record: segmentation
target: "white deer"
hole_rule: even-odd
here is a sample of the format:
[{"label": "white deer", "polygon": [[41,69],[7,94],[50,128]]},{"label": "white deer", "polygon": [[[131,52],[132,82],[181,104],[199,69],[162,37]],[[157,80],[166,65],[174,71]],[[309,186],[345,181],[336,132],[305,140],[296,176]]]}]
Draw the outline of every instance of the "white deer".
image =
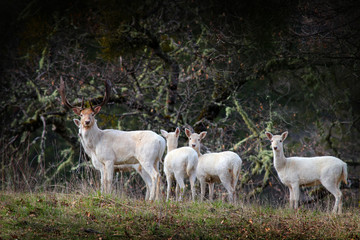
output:
[{"label": "white deer", "polygon": [[[141,176],[144,181],[146,185],[146,191],[145,200],[149,200],[149,196],[151,187],[151,178],[147,172],[143,169],[139,163],[137,164],[128,164],[114,165],[114,171],[119,171],[130,172],[134,170]],[[101,162],[97,159],[96,155],[86,144],[82,136],[82,132],[81,121],[78,119],[73,119],[73,120],[75,124],[79,129],[79,133],[78,135],[80,139],[81,144],[83,147],[85,152],[90,158],[93,165],[95,169],[101,172],[103,170]],[[102,178],[104,174],[100,174],[101,176],[101,183],[103,182]],[[101,193],[103,190],[103,185],[101,185]]]},{"label": "white deer", "polygon": [[270,140],[273,151],[275,168],[282,183],[288,187],[290,192],[290,208],[297,209],[300,195],[300,186],[313,186],[321,184],[331,193],[335,196],[335,202],[333,210],[334,213],[342,213],[342,193],[340,190],[340,185],[341,181],[347,182],[347,164],[338,158],[330,156],[310,157],[293,157],[285,158],[283,147],[283,141],[289,136],[287,131],[279,135],[272,135],[270,132],[266,132],[266,136]]},{"label": "white deer", "polygon": [[201,188],[201,201],[203,200],[205,193],[205,184],[208,183],[209,185],[209,198],[212,202],[214,191],[214,183],[218,183],[221,182],[226,189],[228,193],[228,198],[229,202],[234,202],[236,197],[235,193],[236,187],[240,174],[242,163],[241,158],[235,153],[230,151],[226,151],[218,153],[209,153],[202,155],[200,149],[201,140],[205,138],[207,132],[202,132],[199,134],[195,133],[191,133],[190,129],[185,129],[185,132],[189,140],[189,146],[193,148],[197,153],[199,157],[197,169],[197,179],[199,180]]},{"label": "white deer", "polygon": [[195,201],[196,190],[195,189],[196,173],[196,169],[198,162],[198,156],[197,152],[193,149],[189,147],[185,147],[177,148],[180,129],[176,128],[175,132],[170,132],[169,134],[166,130],[161,130],[161,133],[165,138],[167,142],[167,154],[164,160],[164,171],[166,176],[167,182],[167,196],[166,200],[169,200],[171,189],[172,178],[174,175],[176,182],[176,187],[175,192],[177,201],[182,201],[185,189],[184,178],[189,177],[192,195],[192,200]]},{"label": "white deer", "polygon": [[84,148],[91,153],[92,162],[96,164],[96,168],[100,170],[102,190],[105,193],[111,193],[114,170],[118,165],[136,164],[140,164],[141,166],[151,178],[151,187],[149,200],[154,200],[159,198],[160,185],[159,162],[162,157],[165,150],[165,140],[153,131],[123,131],[111,129],[103,130],[99,129],[96,122],[95,117],[99,112],[104,104],[108,101],[111,87],[109,81],[105,81],[106,91],[102,103],[96,107],[84,108],[84,104],[80,107],[76,107],[70,104],[66,98],[64,82],[61,77],[61,82],[59,90],[63,103],[74,111],[80,118],[81,135]]}]

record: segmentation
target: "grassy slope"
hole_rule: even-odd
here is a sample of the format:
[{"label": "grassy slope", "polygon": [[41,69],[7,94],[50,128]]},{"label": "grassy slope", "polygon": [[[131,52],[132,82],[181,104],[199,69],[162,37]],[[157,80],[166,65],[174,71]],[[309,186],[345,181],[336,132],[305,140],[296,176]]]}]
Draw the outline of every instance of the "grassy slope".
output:
[{"label": "grassy slope", "polygon": [[8,193],[0,192],[0,239],[129,239],[239,239],[283,239],[360,239],[360,213],[359,208],[345,209],[342,216],[334,216],[324,212],[305,210],[294,211],[287,209],[275,209],[270,207],[231,205],[219,202],[209,203],[195,203],[157,202],[153,203],[130,199],[123,199],[113,196],[87,195],[88,196],[51,193],[30,194],[26,193]]}]

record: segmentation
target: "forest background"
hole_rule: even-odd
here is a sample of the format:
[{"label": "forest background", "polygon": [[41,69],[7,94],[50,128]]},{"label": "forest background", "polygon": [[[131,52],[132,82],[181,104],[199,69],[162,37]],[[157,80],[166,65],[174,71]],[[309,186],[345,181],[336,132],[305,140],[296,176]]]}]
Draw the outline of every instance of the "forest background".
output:
[{"label": "forest background", "polygon": [[[288,192],[280,182],[272,163],[272,152],[264,134],[265,130],[275,133],[290,131],[285,146],[285,156],[333,155],[340,158],[349,165],[349,184],[343,187],[347,204],[358,206],[359,200],[360,74],[360,3],[356,1],[301,1],[261,0],[243,1],[190,1],[185,0],[167,1],[64,0],[60,1],[31,0],[1,1],[1,91],[0,190],[21,191],[40,191],[45,190],[65,192],[99,190],[99,176],[81,149],[77,134],[78,130],[72,120],[78,116],[62,105],[58,91],[61,76],[66,82],[68,99],[74,104],[81,104],[82,98],[95,104],[102,100],[104,92],[104,80],[110,80],[113,89],[110,100],[97,116],[99,127],[126,130],[150,129],[160,134],[160,128],[171,132],[177,127],[188,127],[197,132],[207,131],[203,152],[230,150],[237,152],[244,162],[240,188],[244,196],[284,203]],[[117,189],[134,197],[143,197],[144,184],[136,173],[118,173]],[[307,192],[304,201],[311,201],[324,195]],[[182,132],[179,146],[187,145],[186,138]]]}]

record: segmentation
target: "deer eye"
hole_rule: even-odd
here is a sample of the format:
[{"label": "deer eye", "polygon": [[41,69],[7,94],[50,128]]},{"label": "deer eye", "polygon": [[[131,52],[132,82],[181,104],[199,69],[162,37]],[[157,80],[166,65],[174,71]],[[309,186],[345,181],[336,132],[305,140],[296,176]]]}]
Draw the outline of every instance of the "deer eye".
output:
[{"label": "deer eye", "polygon": [[282,140],[279,141],[282,142]]},{"label": "deer eye", "polygon": [[83,117],[83,114],[80,114],[80,117]]}]

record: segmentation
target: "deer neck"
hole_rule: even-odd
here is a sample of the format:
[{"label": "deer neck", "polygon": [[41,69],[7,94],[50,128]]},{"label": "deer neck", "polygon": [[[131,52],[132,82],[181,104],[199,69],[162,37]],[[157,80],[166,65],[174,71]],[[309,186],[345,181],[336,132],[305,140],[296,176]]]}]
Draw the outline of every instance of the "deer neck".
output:
[{"label": "deer neck", "polygon": [[274,165],[276,170],[279,170],[283,168],[286,164],[286,157],[285,157],[283,149],[282,149],[279,151],[273,150],[274,160]]},{"label": "deer neck", "polygon": [[167,142],[167,148],[168,152],[169,152],[177,148],[178,144],[177,140],[176,142],[172,143]]},{"label": "deer neck", "polygon": [[195,149],[193,149],[197,152],[198,156],[198,157],[202,156],[202,155],[200,151],[200,147]]},{"label": "deer neck", "polygon": [[96,144],[100,139],[102,134],[102,130],[99,129],[96,123],[90,127],[86,128],[82,127],[82,136],[83,142],[86,147],[90,149],[94,149],[94,147]]}]

